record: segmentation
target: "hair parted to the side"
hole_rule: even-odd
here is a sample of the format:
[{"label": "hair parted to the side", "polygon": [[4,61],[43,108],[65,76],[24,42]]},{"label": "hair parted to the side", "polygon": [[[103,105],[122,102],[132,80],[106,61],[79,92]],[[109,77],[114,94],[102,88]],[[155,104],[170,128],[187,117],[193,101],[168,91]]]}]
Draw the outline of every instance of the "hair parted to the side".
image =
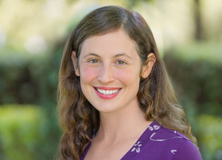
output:
[{"label": "hair parted to the side", "polygon": [[77,60],[81,52],[81,48],[84,41],[91,36],[102,35],[121,29],[125,31],[128,36],[134,41],[141,60],[141,65],[145,65],[147,62],[147,54],[154,53],[156,61],[148,78],[141,78],[140,83],[139,90],[137,95],[140,106],[145,115],[146,120],[156,120],[162,125],[167,128],[172,129],[184,134],[188,138],[196,144],[196,139],[192,136],[190,125],[184,112],[178,103],[173,90],[163,63],[159,55],[153,35],[149,27],[141,15],[136,12],[131,12],[123,8],[115,6],[105,6],[91,12],[82,19],[72,32],[66,44],[64,51],[59,74],[58,105],[60,116],[60,122],[64,130],[60,145],[61,159],[64,160],[79,160],[85,149],[89,143],[91,138],[95,135],[98,130],[100,122],[99,113],[87,100],[82,92],[80,84],[80,78],[76,76],[73,64],[71,59],[72,51],[76,51]]}]

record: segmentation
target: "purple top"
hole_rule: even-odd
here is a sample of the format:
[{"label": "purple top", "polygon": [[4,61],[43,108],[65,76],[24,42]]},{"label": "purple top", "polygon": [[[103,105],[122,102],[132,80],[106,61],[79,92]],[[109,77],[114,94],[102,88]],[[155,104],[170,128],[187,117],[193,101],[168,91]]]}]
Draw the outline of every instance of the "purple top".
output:
[{"label": "purple top", "polygon": [[[200,153],[196,146],[184,135],[176,131],[168,129],[162,126],[158,123],[154,121],[150,125],[144,132],[137,141],[132,148],[120,159],[123,160],[202,160]],[[85,160],[84,159],[88,151],[91,144],[89,144],[89,145],[86,149],[81,158],[81,160]]]}]

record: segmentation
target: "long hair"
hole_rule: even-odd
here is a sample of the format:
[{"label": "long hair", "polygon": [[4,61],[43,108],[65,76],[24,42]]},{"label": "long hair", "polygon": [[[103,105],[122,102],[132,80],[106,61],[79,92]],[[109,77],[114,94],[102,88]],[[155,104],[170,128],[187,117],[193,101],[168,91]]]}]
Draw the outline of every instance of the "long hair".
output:
[{"label": "long hair", "polygon": [[146,78],[141,78],[139,89],[137,96],[141,109],[145,114],[146,120],[155,120],[165,127],[171,129],[176,130],[184,135],[196,144],[196,139],[192,136],[190,125],[184,112],[178,103],[166,72],[164,64],[161,59],[152,33],[149,27],[141,15],[136,12],[131,12],[123,8],[115,6],[107,6],[95,10],[84,17],[77,25],[72,32],[66,44],[64,51],[59,74],[58,105],[60,116],[60,122],[63,128],[63,134],[60,145],[61,159],[64,160],[79,160],[92,137],[97,133],[100,123],[99,112],[91,105],[82,92],[80,84],[80,78],[76,76],[73,63],[71,59],[72,51],[76,51],[77,63],[80,55],[83,42],[89,37],[97,35],[103,35],[121,29],[126,32],[130,39],[134,41],[138,54],[141,60],[141,66],[146,65],[147,61],[147,54],[154,53],[156,61],[149,76]]}]

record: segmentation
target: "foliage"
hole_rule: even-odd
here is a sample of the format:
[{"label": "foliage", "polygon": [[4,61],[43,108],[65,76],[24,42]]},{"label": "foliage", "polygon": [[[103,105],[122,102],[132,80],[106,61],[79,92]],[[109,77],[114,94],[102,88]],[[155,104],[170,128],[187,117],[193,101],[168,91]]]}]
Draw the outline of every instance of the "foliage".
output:
[{"label": "foliage", "polygon": [[205,160],[221,160],[222,158],[222,136],[221,138],[222,128],[221,126],[222,122],[222,118],[207,115],[203,115],[199,117],[198,117],[197,121],[198,125],[197,132],[199,139],[199,145],[202,146],[201,149],[202,156],[203,156]]},{"label": "foliage", "polygon": [[[0,104],[7,104],[11,103],[24,104],[36,104],[31,106],[22,106],[16,105],[0,106],[0,122],[4,122],[4,127],[0,127],[0,132],[4,132],[3,136],[0,137],[0,141],[4,140],[4,143],[0,142],[0,155],[5,156],[1,159],[14,159],[18,160],[21,159],[25,160],[34,159],[51,159],[56,154],[59,144],[59,140],[61,136],[61,132],[58,126],[58,119],[56,111],[56,97],[58,73],[62,50],[58,50],[48,55],[33,55],[22,52],[21,54],[13,55],[9,53],[0,55],[0,76],[1,74],[0,83],[1,88],[0,91]],[[14,120],[10,118],[14,116]],[[8,153],[16,153],[10,155]],[[56,59],[55,55],[58,55]]]},{"label": "foliage", "polygon": [[139,4],[140,3],[151,3],[152,2],[153,4],[154,0],[126,0],[125,3],[126,3],[126,7],[128,8],[132,8]]},{"label": "foliage", "polygon": [[213,65],[220,65],[221,67],[222,61],[222,56],[221,51],[222,53],[222,48],[220,42],[212,40],[210,41],[196,42],[185,44],[187,45],[180,46],[176,48],[171,49],[168,53],[171,52],[171,54],[170,55],[175,57],[179,60],[183,61],[187,63],[195,63],[198,61],[203,62],[210,63]]},{"label": "foliage", "polygon": [[[222,155],[222,150],[220,134],[222,130],[221,129],[221,121],[222,113],[221,111],[222,101],[221,97],[222,93],[222,82],[221,84],[222,76],[222,69],[221,46],[216,43],[205,43],[195,43],[180,47],[169,50],[167,54],[165,54],[164,59],[166,66],[168,72],[172,81],[177,94],[178,99],[186,113],[191,124],[193,132],[197,139],[199,143],[200,150],[204,159],[209,160],[217,160],[221,159]],[[198,115],[200,118],[196,119]]]},{"label": "foliage", "polygon": [[222,76],[222,67],[221,49],[220,45],[214,45],[203,43],[198,43],[196,44],[190,44],[190,46],[182,47],[169,51],[164,58],[167,69],[170,76],[173,82],[180,101],[183,105],[186,110],[190,108],[195,108],[197,114],[208,114],[222,116],[222,112],[217,112],[220,110],[222,102],[221,96],[222,94],[222,82],[221,84]]},{"label": "foliage", "polygon": [[41,104],[50,101],[55,103],[56,99],[56,93],[57,77],[58,69],[55,68],[54,63],[57,60],[51,61],[49,56],[38,55],[22,54],[13,55],[7,54],[0,55],[0,76],[1,74],[0,82],[1,86],[0,93],[0,104],[8,103],[29,104]]},{"label": "foliage", "polygon": [[50,133],[49,129],[51,129],[50,125],[48,121],[48,116],[46,110],[39,106],[29,105],[5,105],[0,107],[0,149],[1,154],[0,155],[0,159],[5,160],[27,160],[52,159],[57,150],[58,142],[57,134],[60,132],[54,133]]}]

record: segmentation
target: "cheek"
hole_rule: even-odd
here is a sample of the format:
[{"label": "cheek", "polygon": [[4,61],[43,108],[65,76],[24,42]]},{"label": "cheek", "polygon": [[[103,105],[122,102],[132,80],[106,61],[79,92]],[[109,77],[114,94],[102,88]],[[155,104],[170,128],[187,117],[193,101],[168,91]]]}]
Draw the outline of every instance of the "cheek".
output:
[{"label": "cheek", "polygon": [[98,70],[92,67],[86,66],[82,66],[82,68],[80,70],[80,76],[81,82],[85,83],[89,82],[95,78],[96,76],[97,78]]},{"label": "cheek", "polygon": [[139,79],[140,81],[139,72],[136,71],[132,69],[126,69],[116,72],[116,74],[115,74],[117,78],[118,79],[126,85],[134,86],[139,85]]}]

